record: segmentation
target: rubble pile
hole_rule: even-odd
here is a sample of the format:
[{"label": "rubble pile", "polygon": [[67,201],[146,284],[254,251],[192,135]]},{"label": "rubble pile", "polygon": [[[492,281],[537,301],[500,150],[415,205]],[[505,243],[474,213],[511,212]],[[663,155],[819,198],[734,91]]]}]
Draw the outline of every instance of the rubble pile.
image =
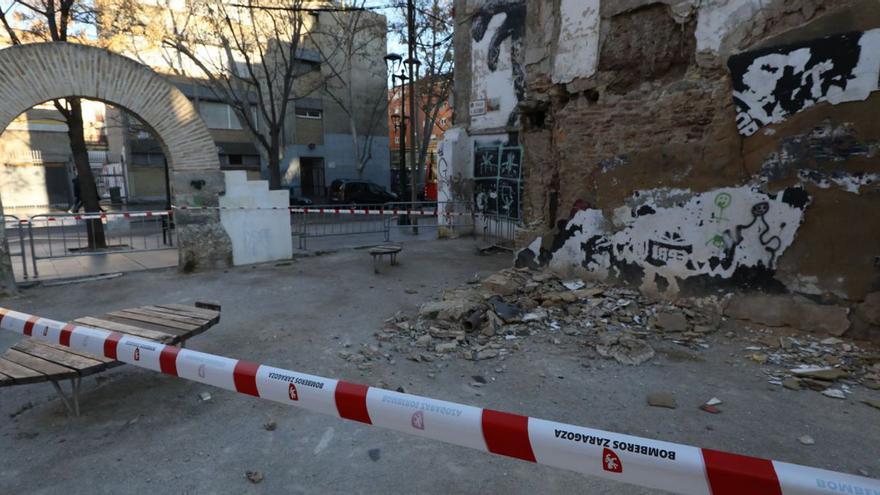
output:
[{"label": "rubble pile", "polygon": [[793,390],[809,389],[821,392],[828,397],[844,399],[850,392],[850,385],[859,384],[871,389],[880,390],[880,353],[863,348],[856,344],[836,337],[824,337],[808,334],[799,334],[795,336],[779,336],[765,332],[758,332],[757,338],[753,338],[753,344],[745,348],[746,357],[762,365],[772,365],[774,369],[765,370],[769,383]]},{"label": "rubble pile", "polygon": [[[651,359],[655,353],[650,340],[660,338],[697,349],[708,347],[706,336],[717,329],[720,319],[720,302],[710,298],[686,301],[675,306],[667,302],[652,301],[630,288],[588,284],[578,280],[566,281],[551,273],[526,269],[505,269],[483,279],[446,291],[441,299],[424,304],[413,319],[401,313],[387,320],[383,329],[375,334],[383,349],[391,349],[414,361],[429,362],[457,357],[477,361],[499,358],[520,350],[525,339],[541,339],[552,344],[585,346],[600,356],[629,365],[638,365]],[[369,368],[369,361],[377,357],[392,358],[375,346],[364,346],[359,354],[343,351],[340,357],[358,363],[362,369]]]}]

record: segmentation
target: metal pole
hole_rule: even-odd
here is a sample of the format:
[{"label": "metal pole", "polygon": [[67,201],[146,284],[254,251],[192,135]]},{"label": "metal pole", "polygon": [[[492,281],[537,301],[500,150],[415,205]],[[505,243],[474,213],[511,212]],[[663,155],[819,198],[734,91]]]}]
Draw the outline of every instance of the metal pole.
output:
[{"label": "metal pole", "polygon": [[[400,144],[399,145],[399,162],[400,198],[405,201],[406,197],[407,181],[406,152],[406,134],[407,130],[406,119],[406,83],[407,77],[404,73],[403,67],[401,73],[398,77],[401,82],[400,89],[401,111],[401,116],[398,131]],[[409,217],[405,216],[398,217],[398,225],[409,225]]]},{"label": "metal pole", "polygon": [[[408,46],[408,57],[407,61],[409,68],[409,75],[411,87],[409,96],[410,100],[411,125],[410,132],[411,144],[410,148],[411,162],[413,169],[411,176],[411,199],[412,203],[418,202],[417,185],[418,177],[417,150],[416,152],[417,143],[416,128],[418,124],[418,118],[415,93],[416,91],[417,75],[415,71],[415,9],[414,0],[407,0]],[[413,233],[418,234],[418,228],[413,226]],[[417,220],[412,218],[411,223],[417,225]]]}]

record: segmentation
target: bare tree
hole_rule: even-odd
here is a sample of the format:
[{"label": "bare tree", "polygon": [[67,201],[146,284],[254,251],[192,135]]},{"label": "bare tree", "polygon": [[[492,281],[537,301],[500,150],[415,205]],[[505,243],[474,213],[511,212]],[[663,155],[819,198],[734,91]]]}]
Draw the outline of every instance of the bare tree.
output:
[{"label": "bare tree", "polygon": [[203,80],[216,98],[231,107],[243,128],[249,131],[267,162],[270,188],[281,189],[281,161],[285,146],[287,117],[295,99],[321,87],[315,76],[317,65],[304,61],[302,56],[302,38],[313,19],[308,15],[307,0],[285,0],[285,4],[262,4],[254,0],[243,0],[239,3],[222,0],[187,0],[182,10],[177,2],[166,0],[163,6],[142,6],[130,25],[120,30],[128,35],[125,51],[150,65],[163,65],[180,75]]},{"label": "bare tree", "polygon": [[[312,47],[320,53],[327,76],[324,81],[324,93],[338,106],[348,119],[352,150],[356,160],[355,164],[359,179],[363,176],[364,171],[372,158],[372,148],[377,129],[382,129],[383,134],[387,135],[387,123],[386,118],[388,103],[386,83],[386,67],[381,63],[375,63],[385,55],[387,26],[384,17],[369,11],[366,7],[366,0],[342,0],[337,7],[323,10],[316,28],[309,34]],[[356,80],[362,82],[370,77],[378,84],[355,84]],[[358,94],[355,89],[359,86],[367,88],[367,94]]]},{"label": "bare tree", "polygon": [[[33,42],[63,42],[74,41],[78,38],[76,30],[95,23],[97,13],[95,6],[89,2],[80,0],[13,0],[6,10],[0,9],[0,20],[10,43],[16,45]],[[83,113],[81,99],[72,95],[70,97],[53,101],[54,107],[61,115],[66,125],[71,152],[78,176],[77,182],[81,199],[86,212],[100,212],[99,197],[94,177],[89,163],[88,150],[85,139]],[[89,248],[106,248],[106,242],[102,222],[98,220],[87,221]]]},{"label": "bare tree", "polygon": [[[427,160],[431,145],[431,138],[436,128],[446,129],[437,122],[441,111],[449,100],[453,85],[453,67],[454,63],[452,38],[453,28],[452,2],[448,0],[414,0],[415,14],[415,39],[413,40],[416,57],[420,63],[420,76],[406,89],[415,91],[417,140],[416,145],[416,162],[414,171],[417,175],[416,183],[424,183]],[[407,27],[405,23],[393,25],[393,29],[404,45],[408,42]],[[399,6],[403,11],[402,18],[406,18],[406,4]]]}]

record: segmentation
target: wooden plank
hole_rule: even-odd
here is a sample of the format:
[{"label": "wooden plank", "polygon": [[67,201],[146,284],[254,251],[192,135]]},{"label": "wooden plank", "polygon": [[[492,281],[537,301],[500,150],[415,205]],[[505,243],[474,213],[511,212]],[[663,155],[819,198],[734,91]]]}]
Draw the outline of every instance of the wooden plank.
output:
[{"label": "wooden plank", "polygon": [[163,308],[181,311],[187,313],[203,316],[207,318],[213,319],[219,316],[221,312],[201,308],[197,308],[193,306],[189,306],[180,304],[159,304],[155,306]]},{"label": "wooden plank", "polygon": [[168,335],[172,335],[176,341],[183,337],[187,336],[189,333],[185,331],[174,328],[151,324],[122,317],[114,316],[107,314],[101,317],[101,319],[119,324],[123,324],[129,326],[134,326],[145,329],[150,330]]},{"label": "wooden plank", "polygon": [[108,315],[118,317],[125,318],[133,320],[176,329],[184,331],[190,331],[199,329],[199,325],[194,325],[172,321],[162,318],[147,316],[136,313],[129,312],[126,310],[121,310],[108,313]]},{"label": "wooden plank", "polygon": [[15,349],[10,349],[3,355],[3,359],[15,363],[43,374],[52,379],[59,379],[72,378],[79,375],[74,369],[51,362],[41,358],[24,353]]},{"label": "wooden plank", "polygon": [[137,309],[147,310],[154,312],[161,313],[165,315],[178,316],[196,320],[203,324],[211,322],[211,319],[205,316],[188,313],[178,310],[170,309],[157,306],[145,306]]},{"label": "wooden plank", "polygon": [[13,384],[14,382],[12,378],[7,375],[0,373],[0,387],[8,386]]},{"label": "wooden plank", "polygon": [[77,355],[106,364],[119,363],[119,362],[103,356],[99,356],[95,355],[82,351],[70,348],[56,344],[45,342],[39,342],[40,345],[58,350],[72,354]]},{"label": "wooden plank", "polygon": [[79,371],[95,367],[99,367],[106,368],[105,363],[100,361],[62,350],[53,348],[31,339],[24,339],[11,348],[15,350]]},{"label": "wooden plank", "polygon": [[37,383],[38,382],[48,381],[48,377],[44,374],[38,372],[31,369],[6,360],[0,357],[0,372],[12,378],[15,384]]},{"label": "wooden plank", "polygon": [[127,309],[121,310],[127,313],[131,313],[183,323],[195,326],[200,328],[202,326],[208,323],[206,320],[200,319],[178,314],[172,314],[150,310],[146,308],[135,308],[131,309]]},{"label": "wooden plank", "polygon": [[91,317],[86,316],[75,320],[73,322],[81,325],[113,331],[165,343],[173,342],[178,334],[177,332],[159,331],[117,322],[106,319]]}]

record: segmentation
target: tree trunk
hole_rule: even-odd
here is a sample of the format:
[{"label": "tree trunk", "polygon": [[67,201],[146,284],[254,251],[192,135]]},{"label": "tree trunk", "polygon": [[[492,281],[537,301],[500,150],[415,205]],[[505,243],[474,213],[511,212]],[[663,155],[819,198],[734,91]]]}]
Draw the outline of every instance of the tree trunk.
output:
[{"label": "tree trunk", "polygon": [[280,142],[277,135],[277,132],[272,132],[270,138],[270,149],[268,153],[268,158],[269,186],[270,190],[277,190],[281,189],[281,182],[280,163],[281,159],[280,154]]},{"label": "tree trunk", "polygon": [[[77,98],[68,98],[69,112],[67,116],[68,136],[71,150],[79,179],[80,193],[84,208],[87,213],[93,213],[100,212],[99,197],[94,177],[89,163],[88,152],[85,140],[81,100]],[[88,247],[92,249],[102,249],[107,247],[102,220],[90,220],[86,222],[87,227]]]}]

